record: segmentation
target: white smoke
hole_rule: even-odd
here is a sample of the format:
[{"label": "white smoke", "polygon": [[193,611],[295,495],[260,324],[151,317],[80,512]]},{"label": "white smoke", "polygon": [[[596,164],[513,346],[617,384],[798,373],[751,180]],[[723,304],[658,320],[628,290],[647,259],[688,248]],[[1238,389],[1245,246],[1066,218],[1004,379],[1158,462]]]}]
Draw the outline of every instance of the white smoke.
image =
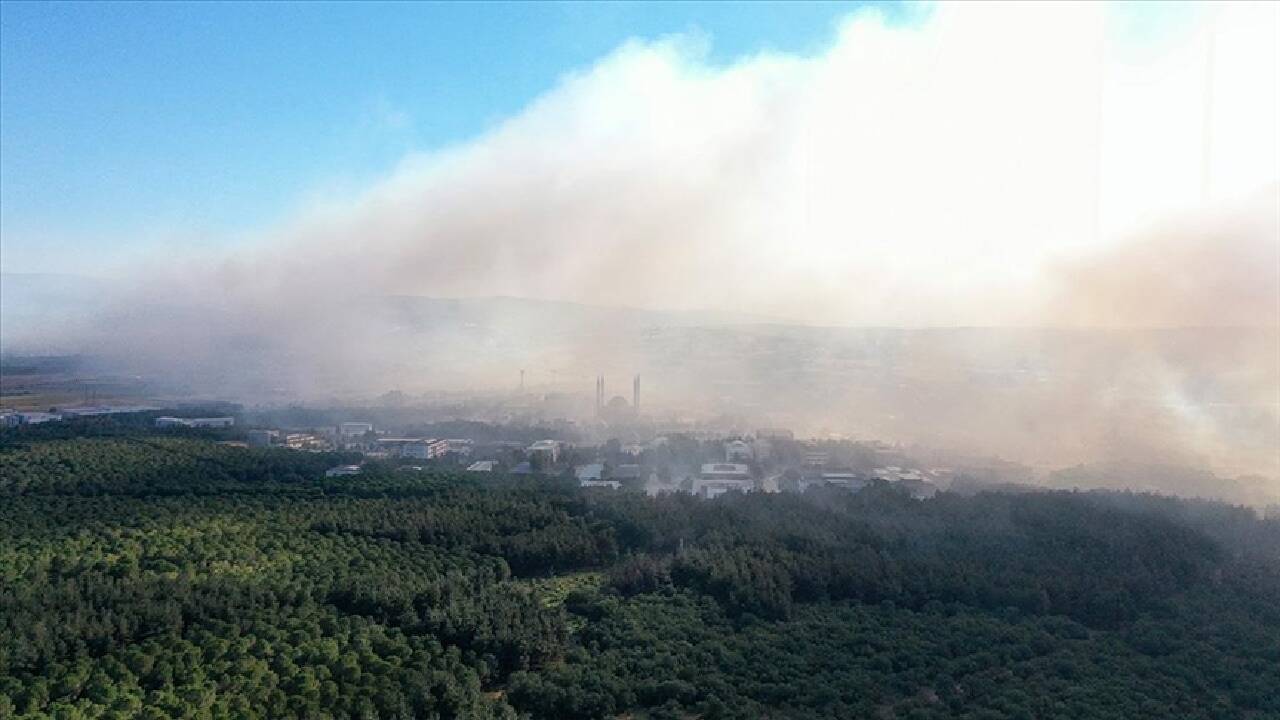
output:
[{"label": "white smoke", "polygon": [[[891,28],[874,12],[860,12],[845,23],[829,50],[813,58],[764,53],[721,68],[706,64],[704,49],[688,38],[629,43],[590,69],[570,76],[520,114],[470,144],[405,160],[401,170],[349,203],[330,203],[269,234],[261,254],[234,259],[216,280],[234,291],[237,276],[313,293],[343,289],[438,296],[506,295],[660,308],[730,308],[818,323],[890,325],[986,325],[1038,323],[1045,268],[1098,251],[1176,210],[1253,193],[1276,179],[1275,8],[1230,8],[1160,55],[1132,64],[1105,5],[942,5],[913,25]],[[1210,32],[1240,44],[1240,27],[1268,25],[1272,34],[1252,39],[1253,53],[1217,51],[1213,158],[1203,164],[1203,68],[1190,62]],[[1203,173],[1214,171],[1214,195],[1202,197]]]},{"label": "white smoke", "polygon": [[[1133,7],[1090,4],[950,3],[920,10],[909,23],[890,24],[874,11],[860,11],[843,22],[829,47],[812,57],[766,52],[721,66],[708,62],[704,40],[688,36],[629,42],[592,67],[571,74],[513,118],[467,143],[405,159],[397,172],[347,202],[328,199],[227,257],[157,261],[132,273],[147,282],[109,309],[91,348],[221,383],[247,368],[293,389],[346,379],[382,390],[410,375],[440,383],[486,383],[496,368],[467,353],[449,355],[450,338],[421,339],[385,316],[351,311],[369,297],[396,295],[451,297],[513,296],[643,308],[727,310],[814,324],[894,326],[1104,325],[1122,327],[1248,325],[1272,330],[1276,324],[1277,62],[1277,7],[1271,4],[1182,7],[1169,27],[1135,26]],[[1257,357],[1252,346],[1206,367],[1247,366],[1231,397],[1259,407],[1264,429],[1275,426],[1276,357]],[[1125,370],[1180,404],[1187,357],[1158,355]],[[1076,394],[1092,384],[1080,379],[1069,402],[1041,399],[1042,407],[1068,408],[1093,438],[1118,416]],[[1203,432],[1192,417],[1168,421],[1231,448],[1217,427]],[[600,363],[612,336],[601,327],[588,354]],[[524,360],[522,348],[504,349],[509,366]],[[1098,364],[1085,358],[1072,366],[1083,376]]]}]

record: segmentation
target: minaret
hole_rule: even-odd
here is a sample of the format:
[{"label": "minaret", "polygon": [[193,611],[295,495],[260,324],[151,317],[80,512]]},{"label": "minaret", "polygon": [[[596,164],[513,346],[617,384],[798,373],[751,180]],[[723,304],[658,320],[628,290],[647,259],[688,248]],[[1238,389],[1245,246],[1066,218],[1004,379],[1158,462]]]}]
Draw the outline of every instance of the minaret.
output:
[{"label": "minaret", "polygon": [[640,411],[640,374],[635,374],[633,382],[633,411],[638,415]]}]

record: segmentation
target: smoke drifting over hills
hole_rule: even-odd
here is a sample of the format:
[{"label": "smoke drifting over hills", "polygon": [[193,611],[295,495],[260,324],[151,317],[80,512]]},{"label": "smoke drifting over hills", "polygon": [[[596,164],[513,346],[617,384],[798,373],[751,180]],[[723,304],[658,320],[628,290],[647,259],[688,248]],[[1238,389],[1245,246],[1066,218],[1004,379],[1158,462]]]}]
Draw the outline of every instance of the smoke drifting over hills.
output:
[{"label": "smoke drifting over hills", "polygon": [[[710,65],[696,36],[627,44],[592,68],[569,76],[522,113],[465,145],[407,159],[395,174],[356,198],[325,202],[231,255],[159,260],[130,270],[131,285],[103,307],[94,332],[54,340],[224,392],[253,398],[268,388],[299,398],[351,391],[498,386],[524,366],[569,383],[602,370],[652,373],[656,397],[695,403],[723,396],[795,424],[987,450],[1034,461],[1071,462],[1102,457],[1183,458],[1280,477],[1280,359],[1277,355],[1278,295],[1275,7],[1231,7],[1160,39],[1128,36],[1105,5],[952,5],[939,6],[897,27],[868,12],[848,19],[829,48],[811,58],[765,52],[724,67]],[[525,312],[503,303],[431,304],[395,296],[482,298],[504,296],[671,311],[666,314],[592,312],[552,305]],[[1108,327],[1115,332],[1019,331],[855,332],[850,327]],[[1206,27],[1221,37],[1212,79],[1198,60]],[[1201,109],[1205,84],[1214,85],[1212,126]]]}]

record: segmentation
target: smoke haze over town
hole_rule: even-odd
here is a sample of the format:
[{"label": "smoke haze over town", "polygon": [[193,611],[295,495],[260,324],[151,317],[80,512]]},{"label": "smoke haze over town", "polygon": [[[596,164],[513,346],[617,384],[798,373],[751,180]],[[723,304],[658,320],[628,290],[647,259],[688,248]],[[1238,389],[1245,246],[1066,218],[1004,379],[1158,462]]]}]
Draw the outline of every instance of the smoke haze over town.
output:
[{"label": "smoke haze over town", "polygon": [[84,355],[99,372],[139,376],[196,396],[269,404],[367,401],[383,393],[526,391],[590,396],[592,379],[603,374],[620,392],[637,372],[645,378],[649,411],[674,417],[730,415],[816,434],[835,434],[989,454],[1049,468],[1096,462],[1169,463],[1247,477],[1260,494],[1280,493],[1280,276],[1275,5],[1195,5],[1152,21],[1131,5],[944,4],[853,11],[810,51],[763,49],[726,59],[712,54],[717,38],[699,29],[627,40],[602,57],[564,73],[526,105],[464,139],[408,152],[389,173],[366,183],[316,190],[276,218],[212,243],[192,242],[179,230],[158,245],[41,254],[41,228],[28,221],[5,224],[4,352]]}]

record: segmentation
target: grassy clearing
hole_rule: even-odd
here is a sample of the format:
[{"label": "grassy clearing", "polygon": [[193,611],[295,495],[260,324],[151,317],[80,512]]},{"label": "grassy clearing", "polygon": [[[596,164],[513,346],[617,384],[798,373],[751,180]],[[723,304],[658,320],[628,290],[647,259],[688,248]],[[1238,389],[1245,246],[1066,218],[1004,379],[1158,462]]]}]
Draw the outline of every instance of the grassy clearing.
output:
[{"label": "grassy clearing", "polygon": [[601,572],[587,571],[562,575],[549,578],[542,578],[525,581],[545,607],[552,608],[563,605],[568,595],[575,590],[600,588],[605,578]]}]

